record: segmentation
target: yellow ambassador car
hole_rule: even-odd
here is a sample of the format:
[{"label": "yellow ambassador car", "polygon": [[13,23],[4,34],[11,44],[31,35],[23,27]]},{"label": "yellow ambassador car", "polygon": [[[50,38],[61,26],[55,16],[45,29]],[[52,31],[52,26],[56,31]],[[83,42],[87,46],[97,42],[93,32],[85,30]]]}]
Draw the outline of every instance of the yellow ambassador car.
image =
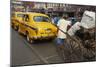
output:
[{"label": "yellow ambassador car", "polygon": [[31,43],[35,42],[34,41],[34,40],[39,39],[47,39],[56,37],[57,31],[57,27],[52,24],[49,17],[47,15],[39,13],[35,13],[27,12],[29,13],[25,13],[23,17],[23,22],[21,22],[20,26],[19,24],[19,28],[18,32],[23,34],[27,36],[27,41]]},{"label": "yellow ambassador car", "polygon": [[18,30],[20,22],[22,21],[23,15],[25,13],[21,12],[12,12],[11,19],[11,26],[16,30]]}]

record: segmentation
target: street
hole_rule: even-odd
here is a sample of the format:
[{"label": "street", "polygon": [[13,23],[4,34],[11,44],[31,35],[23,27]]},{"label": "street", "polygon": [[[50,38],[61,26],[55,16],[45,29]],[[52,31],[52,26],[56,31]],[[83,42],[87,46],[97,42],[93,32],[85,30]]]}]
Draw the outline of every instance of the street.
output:
[{"label": "street", "polygon": [[56,47],[54,43],[55,42],[50,40],[36,41],[35,43],[31,44],[28,43],[25,37],[26,36],[24,36],[20,34],[16,31],[13,29],[11,29],[11,65],[15,66],[19,65],[17,66],[22,65],[32,65],[43,64],[47,64],[60,63],[64,63],[64,61],[60,58],[62,57],[59,57],[57,52],[56,51]]}]

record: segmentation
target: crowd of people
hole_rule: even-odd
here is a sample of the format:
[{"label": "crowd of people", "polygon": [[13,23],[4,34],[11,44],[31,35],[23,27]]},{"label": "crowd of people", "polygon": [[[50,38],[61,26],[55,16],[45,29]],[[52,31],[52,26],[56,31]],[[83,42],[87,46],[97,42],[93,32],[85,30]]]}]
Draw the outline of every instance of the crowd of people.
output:
[{"label": "crowd of people", "polygon": [[58,34],[57,35],[56,42],[57,48],[58,46],[61,50],[62,49],[64,48],[64,42],[66,38],[66,34],[67,32],[70,36],[74,36],[76,31],[79,30],[81,25],[80,26],[80,22],[78,19],[77,22],[75,18],[73,18],[70,20],[69,21],[69,17],[66,13],[66,15],[63,14],[62,16],[57,16],[53,18],[52,19],[52,23],[56,25],[58,29]]}]

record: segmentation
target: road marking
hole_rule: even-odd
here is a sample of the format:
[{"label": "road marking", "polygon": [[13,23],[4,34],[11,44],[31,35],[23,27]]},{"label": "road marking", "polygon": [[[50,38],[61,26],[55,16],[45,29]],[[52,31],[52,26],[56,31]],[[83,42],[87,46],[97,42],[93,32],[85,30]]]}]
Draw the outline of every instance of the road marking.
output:
[{"label": "road marking", "polygon": [[[55,56],[51,56],[44,58],[47,60],[54,57],[59,56],[57,55],[53,55]],[[37,61],[33,61],[35,62],[39,62],[39,60],[35,60]]]},{"label": "road marking", "polygon": [[46,59],[42,57],[38,51],[32,46],[26,42],[23,43],[25,43],[33,50],[31,51],[35,51],[33,52],[38,56],[40,60],[47,64],[49,63]]},{"label": "road marking", "polygon": [[[47,60],[54,57],[57,57],[59,55],[54,55],[52,56],[46,57],[45,59]],[[41,61],[39,60],[35,60],[34,63]],[[29,64],[33,61],[26,63],[23,64]]]},{"label": "road marking", "polygon": [[[40,54],[35,48],[24,39],[23,40],[23,36],[19,36],[21,37],[23,41],[26,45],[27,46],[30,48],[31,48],[32,52],[34,52],[39,59],[40,60],[35,60],[34,62],[42,61],[43,62],[46,64],[50,64],[49,63],[47,60],[54,57],[57,57],[59,55],[53,55],[45,58],[42,56]],[[26,63],[26,64],[30,64],[28,63],[30,62]]]},{"label": "road marking", "polygon": [[46,57],[46,59],[51,59],[49,58],[57,57],[59,55],[54,55],[52,56]]},{"label": "road marking", "polygon": [[20,36],[25,44],[29,47],[30,47],[32,51],[36,54],[39,59],[46,64],[50,64],[49,63],[44,57],[43,59],[43,55],[42,57],[39,52],[32,46],[30,46],[32,45],[28,43]]},{"label": "road marking", "polygon": [[[34,60],[34,61],[31,60],[31,61],[28,60],[29,61],[23,62],[22,64],[19,65],[14,65],[14,66],[21,66],[21,65],[32,65],[32,62],[34,66],[34,63],[36,63],[39,64],[38,62],[42,61],[42,65],[44,63],[44,64],[50,64],[49,60],[48,59],[52,59],[58,56],[58,54],[54,54],[55,55],[47,56],[47,57],[44,57],[39,54],[39,52],[36,50],[36,48],[34,48],[35,47],[28,43],[25,38],[22,34],[19,35],[19,33],[17,33],[17,31],[13,31],[19,35],[19,40],[21,38],[21,41],[26,44],[22,44],[25,45],[25,47],[28,47],[29,49],[32,51],[33,55],[36,55],[37,56],[37,60]],[[35,49],[35,54],[34,54],[34,49]],[[36,53],[38,53],[36,54]],[[31,49],[30,49],[31,48]],[[33,48],[33,49],[32,48]],[[39,55],[38,55],[39,54]],[[39,55],[40,55],[40,56]],[[41,56],[41,57],[40,57]],[[41,64],[41,63],[40,64]]]}]

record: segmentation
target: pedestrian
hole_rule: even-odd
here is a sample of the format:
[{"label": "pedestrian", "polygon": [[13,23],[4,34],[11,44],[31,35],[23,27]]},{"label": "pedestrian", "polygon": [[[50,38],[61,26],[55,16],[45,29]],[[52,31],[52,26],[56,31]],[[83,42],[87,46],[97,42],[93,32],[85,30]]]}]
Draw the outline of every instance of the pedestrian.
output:
[{"label": "pedestrian", "polygon": [[50,15],[50,18],[53,25],[54,23],[54,19],[53,15]]},{"label": "pedestrian", "polygon": [[72,17],[71,20],[72,24],[70,25],[74,25],[77,21],[75,17]]},{"label": "pedestrian", "polygon": [[66,38],[67,27],[71,25],[71,21],[67,20],[68,16],[67,15],[63,15],[60,20],[59,20],[57,25],[58,27],[57,42],[57,44],[56,44],[58,48],[63,49],[64,49],[64,42]]},{"label": "pedestrian", "polygon": [[54,17],[54,24],[57,25],[60,18],[58,15]]}]

